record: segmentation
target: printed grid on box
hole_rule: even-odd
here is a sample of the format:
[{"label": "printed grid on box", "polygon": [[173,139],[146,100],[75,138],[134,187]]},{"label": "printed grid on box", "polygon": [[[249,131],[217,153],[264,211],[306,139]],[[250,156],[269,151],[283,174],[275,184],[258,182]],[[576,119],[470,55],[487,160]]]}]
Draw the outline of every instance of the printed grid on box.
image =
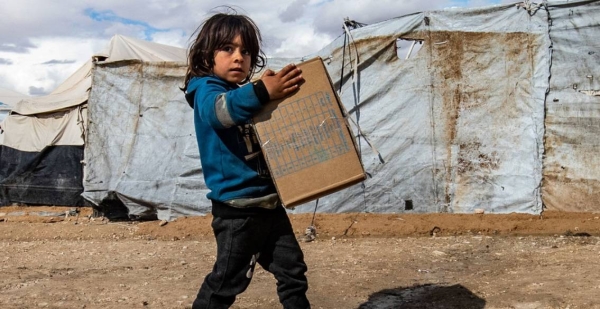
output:
[{"label": "printed grid on box", "polygon": [[276,178],[291,174],[314,165],[347,153],[352,149],[344,135],[346,131],[344,120],[339,118],[332,108],[333,104],[328,93],[318,92],[306,97],[279,106],[273,113],[263,129],[263,148],[269,160],[272,176]]}]

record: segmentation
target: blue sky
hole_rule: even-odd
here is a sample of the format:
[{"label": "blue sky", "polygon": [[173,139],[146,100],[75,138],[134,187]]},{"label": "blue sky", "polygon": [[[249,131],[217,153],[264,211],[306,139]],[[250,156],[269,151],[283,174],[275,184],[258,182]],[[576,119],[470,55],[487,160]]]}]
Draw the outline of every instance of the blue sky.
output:
[{"label": "blue sky", "polygon": [[[0,87],[28,95],[41,95],[49,93],[88,60],[93,54],[102,50],[113,35],[117,34],[180,47],[188,46],[190,35],[202,21],[213,12],[215,7],[223,5],[223,1],[209,0],[198,1],[180,0],[163,1],[159,0],[106,0],[102,1],[78,0],[47,1],[42,0],[0,1],[0,11],[4,13],[0,23],[0,29],[11,29],[0,31]],[[402,1],[386,0],[313,0],[247,1],[235,0],[227,3],[241,13],[246,14],[254,19],[262,31],[265,51],[268,56],[289,56],[300,57],[317,51],[341,34],[341,26],[345,17],[368,24],[420,11],[437,10],[450,7],[475,7],[514,2],[501,0],[406,0]]]},{"label": "blue sky", "polygon": [[154,35],[159,32],[168,32],[173,29],[160,29],[152,26],[147,22],[139,20],[130,19],[123,17],[119,16],[114,12],[112,10],[98,11],[92,8],[84,9],[84,14],[88,16],[93,20],[99,22],[108,22],[118,24],[122,24],[128,26],[140,26],[143,30],[143,37],[139,37],[145,40],[152,41]]}]

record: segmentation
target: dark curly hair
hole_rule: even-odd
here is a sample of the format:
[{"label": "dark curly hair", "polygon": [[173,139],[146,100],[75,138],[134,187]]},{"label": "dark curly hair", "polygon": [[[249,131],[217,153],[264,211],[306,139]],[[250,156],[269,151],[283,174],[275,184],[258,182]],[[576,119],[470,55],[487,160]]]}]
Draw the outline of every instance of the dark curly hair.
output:
[{"label": "dark curly hair", "polygon": [[256,71],[259,71],[266,66],[266,58],[261,48],[262,38],[259,30],[255,23],[247,16],[237,14],[233,9],[231,13],[218,13],[212,16],[199,26],[191,37],[197,33],[197,36],[190,46],[187,57],[188,65],[184,83],[183,91],[186,91],[189,82],[193,77],[210,75],[214,66],[214,60],[215,52],[226,45],[231,43],[236,36],[240,35],[242,41],[246,49],[250,52],[251,58],[251,62],[249,74],[242,83],[248,82]]}]

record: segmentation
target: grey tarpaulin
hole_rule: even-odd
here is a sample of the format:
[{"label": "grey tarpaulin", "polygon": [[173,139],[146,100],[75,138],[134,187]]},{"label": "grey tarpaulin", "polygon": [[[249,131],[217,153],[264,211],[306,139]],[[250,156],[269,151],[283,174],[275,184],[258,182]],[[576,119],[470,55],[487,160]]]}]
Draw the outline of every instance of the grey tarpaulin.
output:
[{"label": "grey tarpaulin", "polygon": [[[334,211],[402,212],[405,208],[405,201],[411,201],[415,212],[449,212],[468,213],[479,207],[490,213],[522,212],[539,213],[542,209],[540,192],[543,146],[545,92],[548,87],[551,42],[548,35],[548,18],[545,9],[532,16],[514,5],[475,9],[455,9],[409,15],[351,31],[359,56],[358,75],[353,80],[348,54],[354,55],[352,43],[347,49],[342,101],[367,137],[383,156],[386,163],[382,164],[364,141],[361,150],[365,169],[373,176],[363,184],[319,201],[319,208]],[[322,57],[332,56],[328,66],[332,78],[339,80],[341,72],[343,36],[317,54]],[[419,40],[423,42],[417,54],[405,60],[396,56],[396,38]],[[310,210],[309,205],[300,210]]]},{"label": "grey tarpaulin", "polygon": [[203,180],[193,122],[193,112],[183,98],[181,90],[185,68],[184,63],[168,62],[143,63],[138,60],[106,64],[98,64],[93,75],[93,86],[89,100],[90,118],[85,155],[87,161],[84,178],[85,188],[84,197],[97,204],[107,197],[109,192],[114,192],[120,201],[124,203],[132,217],[145,217],[157,213],[160,219],[180,216],[204,214],[210,210],[208,202],[204,196],[207,192]]},{"label": "grey tarpaulin", "polygon": [[547,107],[546,122],[546,152],[544,166],[543,200],[548,209],[567,211],[599,211],[600,187],[600,108],[600,1],[586,1],[581,3],[563,2],[548,7],[552,18],[550,33],[553,46],[550,88],[546,102]]},{"label": "grey tarpaulin", "polygon": [[[352,129],[358,135],[359,129],[366,136],[357,138],[364,167],[371,177],[363,183],[320,199],[318,212],[364,211],[381,213],[404,212],[410,204],[414,213],[441,212],[469,213],[480,207],[488,213],[541,213],[542,207],[542,188],[544,177],[553,176],[555,188],[564,188],[551,199],[560,204],[568,202],[555,197],[571,189],[546,168],[566,167],[576,179],[591,178],[597,183],[599,178],[598,166],[587,157],[598,143],[574,152],[568,142],[576,135],[584,137],[595,116],[593,107],[600,97],[573,90],[572,84],[577,83],[580,90],[598,90],[598,80],[584,77],[598,71],[598,54],[569,64],[580,45],[591,53],[598,36],[598,1],[552,2],[530,10],[514,4],[472,9],[451,9],[407,15],[350,31],[351,37],[341,36],[320,51],[302,58],[323,57],[336,88],[341,87],[341,99],[354,123]],[[193,131],[192,112],[179,89],[183,82],[184,63],[128,62],[96,64],[89,101],[90,121],[86,146],[84,197],[97,204],[113,192],[126,206],[131,215],[157,214],[160,219],[172,219],[178,216],[206,214],[209,209]],[[397,54],[398,39],[418,42],[421,48],[406,59]],[[544,157],[545,107],[556,121],[548,123],[547,139],[553,136],[555,154]],[[302,59],[271,59],[267,63],[274,69]],[[314,202],[296,207],[295,212],[313,211]],[[558,104],[575,103],[581,103],[579,112]],[[381,162],[366,140],[379,151],[385,163]]]}]

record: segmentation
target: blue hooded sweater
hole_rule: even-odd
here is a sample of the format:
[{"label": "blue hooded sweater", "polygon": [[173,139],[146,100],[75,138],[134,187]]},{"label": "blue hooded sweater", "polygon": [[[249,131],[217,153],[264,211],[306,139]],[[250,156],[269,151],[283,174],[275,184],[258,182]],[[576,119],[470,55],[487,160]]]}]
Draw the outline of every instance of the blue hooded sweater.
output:
[{"label": "blue hooded sweater", "polygon": [[268,168],[251,124],[252,117],[262,108],[261,101],[257,95],[252,84],[241,86],[231,84],[215,76],[193,77],[188,84],[186,95],[187,102],[194,108],[194,116],[195,128],[205,182],[210,191],[206,198],[220,202],[226,202],[236,199],[257,198],[276,193],[276,188],[270,176]]}]

